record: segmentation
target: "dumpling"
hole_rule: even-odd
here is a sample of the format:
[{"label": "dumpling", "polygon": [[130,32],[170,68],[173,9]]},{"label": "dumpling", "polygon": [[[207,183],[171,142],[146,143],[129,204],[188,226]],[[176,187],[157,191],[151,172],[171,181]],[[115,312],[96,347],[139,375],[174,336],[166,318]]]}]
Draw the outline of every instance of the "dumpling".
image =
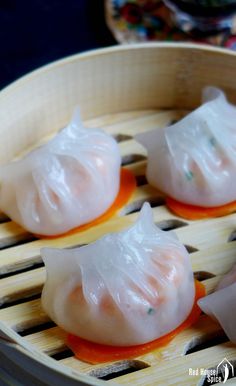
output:
[{"label": "dumpling", "polygon": [[229,272],[222,278],[217,287],[217,290],[225,288],[229,286],[234,283],[236,283],[236,263]]},{"label": "dumpling", "polygon": [[176,200],[188,204],[204,207],[220,206],[236,200],[236,108],[227,102],[225,95],[221,90],[213,87],[208,87],[203,90],[203,104],[180,121],[162,130],[154,130],[147,133],[138,134],[134,137],[147,148],[148,154],[147,177],[149,183]]},{"label": "dumpling", "polygon": [[236,264],[229,273],[225,275],[218,285],[215,292],[209,295],[198,300],[198,304],[202,311],[218,321],[228,337],[233,343],[236,343],[236,284]]},{"label": "dumpling", "polygon": [[111,205],[115,199],[119,190],[121,157],[117,143],[113,138],[100,129],[88,129],[83,127],[77,110],[69,125],[43,146],[33,151],[20,160],[0,167],[0,209],[15,221],[31,232],[43,235],[58,235],[96,218],[105,212]]},{"label": "dumpling", "polygon": [[42,294],[42,306],[51,319],[66,331],[83,338],[97,343],[116,346],[125,346],[142,344],[151,341],[168,333],[181,324],[191,312],[195,296],[195,288],[189,256],[186,250],[173,233],[161,231],[153,221],[150,205],[145,203],[137,221],[132,227],[120,232],[106,235],[93,243],[79,248],[62,250],[43,248],[41,252],[46,268],[47,278]]}]

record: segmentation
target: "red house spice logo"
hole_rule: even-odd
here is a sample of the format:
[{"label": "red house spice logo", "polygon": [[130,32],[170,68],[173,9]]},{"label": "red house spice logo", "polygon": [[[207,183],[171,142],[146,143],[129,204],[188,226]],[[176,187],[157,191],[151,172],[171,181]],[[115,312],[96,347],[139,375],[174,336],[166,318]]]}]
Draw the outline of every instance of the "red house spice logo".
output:
[{"label": "red house spice logo", "polygon": [[224,384],[229,378],[233,378],[234,376],[234,368],[231,362],[226,358],[224,358],[217,366],[216,368],[207,369],[203,368],[189,368],[189,375],[192,376],[205,376],[205,383],[208,383],[209,385],[213,384],[222,383]]}]

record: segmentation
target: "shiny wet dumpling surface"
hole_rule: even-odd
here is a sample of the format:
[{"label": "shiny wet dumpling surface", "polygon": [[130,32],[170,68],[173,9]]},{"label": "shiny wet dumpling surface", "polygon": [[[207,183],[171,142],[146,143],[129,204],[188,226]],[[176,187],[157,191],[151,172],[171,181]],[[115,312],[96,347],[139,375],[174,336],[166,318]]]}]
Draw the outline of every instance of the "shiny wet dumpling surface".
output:
[{"label": "shiny wet dumpling surface", "polygon": [[42,294],[42,306],[50,318],[66,331],[91,341],[104,344],[122,346],[134,345],[148,342],[164,335],[174,329],[184,321],[190,313],[194,302],[195,289],[192,271],[188,253],[173,233],[160,230],[154,223],[150,206],[146,203],[142,208],[140,216],[133,226],[121,232],[106,235],[102,238],[86,246],[70,250],[48,249],[42,249],[42,256],[46,267],[47,277]]},{"label": "shiny wet dumpling surface", "polygon": [[236,107],[230,104],[221,90],[213,87],[206,87],[203,91],[203,104],[180,121],[163,129],[156,129],[146,133],[138,134],[134,137],[147,148],[148,154],[147,178],[149,183],[176,200],[188,204],[205,207],[220,206],[236,200]]},{"label": "shiny wet dumpling surface", "polygon": [[31,232],[43,235],[57,235],[93,220],[105,212],[114,201],[118,193],[120,180],[120,170],[121,158],[118,145],[113,138],[100,129],[86,129],[82,124],[77,112],[68,126],[56,135],[51,141],[28,154],[25,158],[1,167],[0,172],[0,209],[12,219]]},{"label": "shiny wet dumpling surface", "polygon": [[222,278],[217,287],[215,291],[211,294],[199,300],[198,303],[203,312],[207,314],[215,320],[217,320],[230,340],[234,343],[236,343],[236,284],[236,265],[234,265],[230,271]]}]

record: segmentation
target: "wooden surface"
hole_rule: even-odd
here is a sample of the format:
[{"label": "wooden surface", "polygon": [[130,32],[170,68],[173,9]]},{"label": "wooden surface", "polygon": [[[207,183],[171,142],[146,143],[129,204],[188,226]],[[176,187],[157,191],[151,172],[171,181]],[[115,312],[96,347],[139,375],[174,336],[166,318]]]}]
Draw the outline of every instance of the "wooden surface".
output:
[{"label": "wooden surface", "polygon": [[209,84],[221,87],[226,91],[229,98],[236,103],[235,52],[201,45],[173,43],[155,43],[120,46],[91,52],[73,56],[44,67],[24,77],[7,88],[0,93],[1,138],[5,139],[0,141],[0,163],[11,159],[24,149],[39,141],[44,136],[51,133],[54,128],[64,127],[70,118],[75,105],[79,105],[83,119],[89,119],[110,113],[119,113],[125,111],[163,108],[168,109],[176,107],[181,108],[192,108],[198,104],[200,100],[202,88]]},{"label": "wooden surface", "polygon": [[[225,337],[219,325],[203,314],[197,323],[177,336],[170,344],[165,347],[132,360],[93,366],[75,359],[65,344],[65,333],[58,327],[52,324],[40,306],[40,294],[45,278],[45,270],[42,264],[39,251],[42,246],[53,246],[66,247],[89,243],[107,232],[123,229],[135,221],[142,203],[146,200],[152,202],[155,222],[164,229],[174,229],[180,239],[190,250],[193,269],[197,276],[205,285],[208,293],[213,290],[220,277],[230,269],[236,260],[236,242],[231,240],[236,229],[236,214],[220,218],[194,222],[181,219],[170,213],[164,205],[161,195],[153,188],[147,185],[144,177],[146,161],[146,151],[131,138],[136,131],[141,132],[153,127],[161,128],[175,119],[179,119],[185,112],[180,110],[160,111],[150,110],[111,115],[88,121],[87,127],[103,126],[105,130],[121,140],[119,144],[123,158],[129,159],[126,167],[135,173],[139,185],[132,198],[116,217],[107,222],[86,231],[50,240],[46,239],[36,240],[19,226],[10,221],[0,223],[0,270],[1,274],[0,285],[0,319],[6,335],[19,345],[27,349],[30,347],[49,356],[55,356],[58,364],[62,364],[76,372],[93,375],[92,382],[110,374],[112,383],[139,385],[180,385],[195,385],[201,377],[191,377],[188,372],[190,367],[208,368],[216,366],[225,356],[230,360],[236,360],[236,349]],[[132,371],[136,371],[116,377],[121,370]],[[11,331],[19,333],[12,337]],[[129,156],[133,154],[137,155],[135,159]],[[188,354],[189,349],[197,351]]]}]

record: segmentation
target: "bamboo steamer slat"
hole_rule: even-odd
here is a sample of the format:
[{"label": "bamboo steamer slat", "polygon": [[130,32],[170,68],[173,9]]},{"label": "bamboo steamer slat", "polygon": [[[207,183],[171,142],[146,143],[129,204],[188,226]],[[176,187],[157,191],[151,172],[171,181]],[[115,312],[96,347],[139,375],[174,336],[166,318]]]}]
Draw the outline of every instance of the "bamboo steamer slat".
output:
[{"label": "bamboo steamer slat", "polygon": [[[235,243],[236,214],[220,218],[194,222],[181,219],[169,212],[163,203],[162,194],[145,183],[146,152],[133,138],[133,134],[156,128],[161,129],[172,121],[180,118],[199,104],[202,87],[210,84],[223,88],[232,102],[236,103],[236,79],[234,75],[236,63],[236,54],[225,50],[187,44],[147,44],[111,48],[74,56],[52,64],[32,73],[11,85],[0,93],[1,134],[0,151],[0,161],[3,163],[20,156],[30,149],[44,142],[67,123],[75,106],[80,105],[82,116],[88,127],[102,127],[119,141],[123,161],[129,169],[133,171],[139,184],[131,200],[113,219],[90,229],[56,239],[37,239],[18,225],[1,216],[0,235],[0,365],[10,373],[13,369],[18,380],[24,379],[24,385],[86,385],[104,385],[107,375],[112,378],[106,382],[113,384],[152,385],[195,385],[202,377],[189,377],[188,372],[189,367],[214,367],[225,357],[233,362],[236,358],[236,348],[228,342],[219,325],[203,314],[195,325],[184,331],[165,347],[129,361],[123,361],[94,366],[76,360],[66,347],[62,330],[52,324],[40,306],[40,294],[45,278],[45,271],[40,256],[40,248],[44,246],[70,247],[89,243],[108,232],[123,229],[133,223],[143,202],[147,200],[152,201],[155,222],[164,229],[174,229],[180,239],[189,249],[194,272],[204,283],[208,293],[213,291],[219,280],[232,266],[236,260]],[[229,380],[226,384],[234,384],[234,380]]]}]

